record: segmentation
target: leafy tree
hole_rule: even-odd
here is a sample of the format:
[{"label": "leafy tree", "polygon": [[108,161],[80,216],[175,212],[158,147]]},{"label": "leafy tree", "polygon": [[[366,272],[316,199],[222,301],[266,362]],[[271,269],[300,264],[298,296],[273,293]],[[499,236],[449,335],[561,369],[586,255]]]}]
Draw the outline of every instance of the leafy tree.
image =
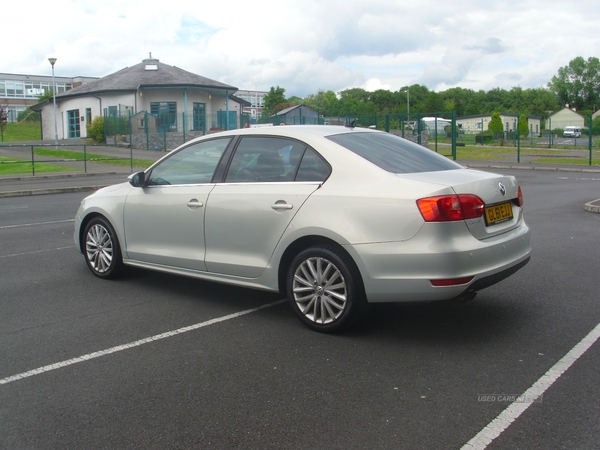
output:
[{"label": "leafy tree", "polygon": [[596,134],[594,135],[600,134],[600,115],[593,119],[592,126],[592,131],[591,129],[592,134]]},{"label": "leafy tree", "polygon": [[362,88],[350,88],[339,92],[340,100],[346,99],[350,98],[355,99],[361,102],[365,102],[370,100],[370,93]]},{"label": "leafy tree", "polygon": [[426,106],[424,112],[430,112],[432,113],[437,112],[442,112],[444,107],[444,102],[442,96],[436,92],[430,91],[427,96],[426,101]]},{"label": "leafy tree", "polygon": [[331,116],[337,115],[338,107],[338,100],[337,96],[334,92],[330,90],[326,92],[319,90],[317,94],[312,94],[306,97],[303,102],[305,105],[317,111],[322,115],[326,117]]},{"label": "leafy tree", "polygon": [[273,85],[270,89],[269,93],[265,94],[264,99],[264,108],[269,116],[275,112],[275,108],[279,105],[286,102],[285,93],[285,89],[278,86],[273,88]]},{"label": "leafy tree", "polygon": [[500,135],[504,132],[504,128],[501,117],[500,112],[493,112],[491,116],[491,119],[488,125],[488,130],[494,133],[494,137],[498,137]]},{"label": "leafy tree", "polygon": [[394,95],[394,93],[388,90],[379,89],[371,93],[370,98],[371,102],[377,107],[380,113],[389,114],[394,112],[398,107],[400,102],[398,96]]},{"label": "leafy tree", "polygon": [[458,87],[454,88],[451,88],[440,93],[440,95],[444,102],[443,111],[455,111],[458,116],[461,116],[473,114],[478,114],[471,112],[467,113],[467,106],[474,94],[473,90]]},{"label": "leafy tree", "polygon": [[528,121],[525,115],[526,114],[522,114],[519,119],[519,131],[520,135],[525,137],[529,134],[529,130]]},{"label": "leafy tree", "polygon": [[53,95],[53,91],[51,89],[46,91],[42,94],[43,95],[38,96],[38,102],[42,102],[46,100],[52,99]]},{"label": "leafy tree", "polygon": [[560,68],[557,75],[552,77],[552,80],[548,84],[549,89],[558,96],[561,105],[568,105],[579,110],[584,109],[592,109],[600,103],[600,60],[596,57],[590,57],[586,60],[580,56],[574,59],[566,66]]}]

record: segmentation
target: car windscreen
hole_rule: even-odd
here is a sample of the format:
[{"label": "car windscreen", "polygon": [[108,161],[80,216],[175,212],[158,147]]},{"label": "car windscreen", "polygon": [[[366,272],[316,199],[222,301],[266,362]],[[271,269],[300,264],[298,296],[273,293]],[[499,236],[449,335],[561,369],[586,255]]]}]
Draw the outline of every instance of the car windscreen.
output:
[{"label": "car windscreen", "polygon": [[461,169],[460,165],[426,148],[407,140],[388,133],[352,132],[348,133],[328,136],[327,138],[355,153],[381,168],[392,173],[410,173]]}]

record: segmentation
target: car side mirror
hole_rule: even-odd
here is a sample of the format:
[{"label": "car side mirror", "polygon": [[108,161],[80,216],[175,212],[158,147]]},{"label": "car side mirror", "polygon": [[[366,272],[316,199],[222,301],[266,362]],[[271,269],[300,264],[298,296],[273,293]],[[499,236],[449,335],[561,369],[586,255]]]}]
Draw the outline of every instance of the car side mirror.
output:
[{"label": "car side mirror", "polygon": [[145,172],[138,172],[133,174],[128,177],[129,183],[134,187],[144,187],[146,179],[145,178]]}]

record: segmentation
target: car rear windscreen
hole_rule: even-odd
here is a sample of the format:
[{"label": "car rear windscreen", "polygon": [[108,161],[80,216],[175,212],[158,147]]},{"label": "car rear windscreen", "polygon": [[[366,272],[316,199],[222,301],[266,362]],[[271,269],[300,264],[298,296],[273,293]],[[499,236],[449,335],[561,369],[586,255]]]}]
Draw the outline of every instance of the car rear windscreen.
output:
[{"label": "car rear windscreen", "polygon": [[407,140],[388,133],[353,132],[349,133],[327,136],[328,139],[346,148],[385,170],[394,173],[412,173],[460,169],[462,166],[424,147]]}]

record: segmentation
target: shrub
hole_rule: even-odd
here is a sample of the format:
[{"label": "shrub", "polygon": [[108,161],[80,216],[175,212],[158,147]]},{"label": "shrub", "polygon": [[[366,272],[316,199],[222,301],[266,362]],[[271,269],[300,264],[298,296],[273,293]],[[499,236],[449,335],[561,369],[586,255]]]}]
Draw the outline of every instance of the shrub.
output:
[{"label": "shrub", "polygon": [[105,143],[104,126],[104,118],[100,116],[96,116],[91,122],[87,124],[87,136],[97,143]]}]

